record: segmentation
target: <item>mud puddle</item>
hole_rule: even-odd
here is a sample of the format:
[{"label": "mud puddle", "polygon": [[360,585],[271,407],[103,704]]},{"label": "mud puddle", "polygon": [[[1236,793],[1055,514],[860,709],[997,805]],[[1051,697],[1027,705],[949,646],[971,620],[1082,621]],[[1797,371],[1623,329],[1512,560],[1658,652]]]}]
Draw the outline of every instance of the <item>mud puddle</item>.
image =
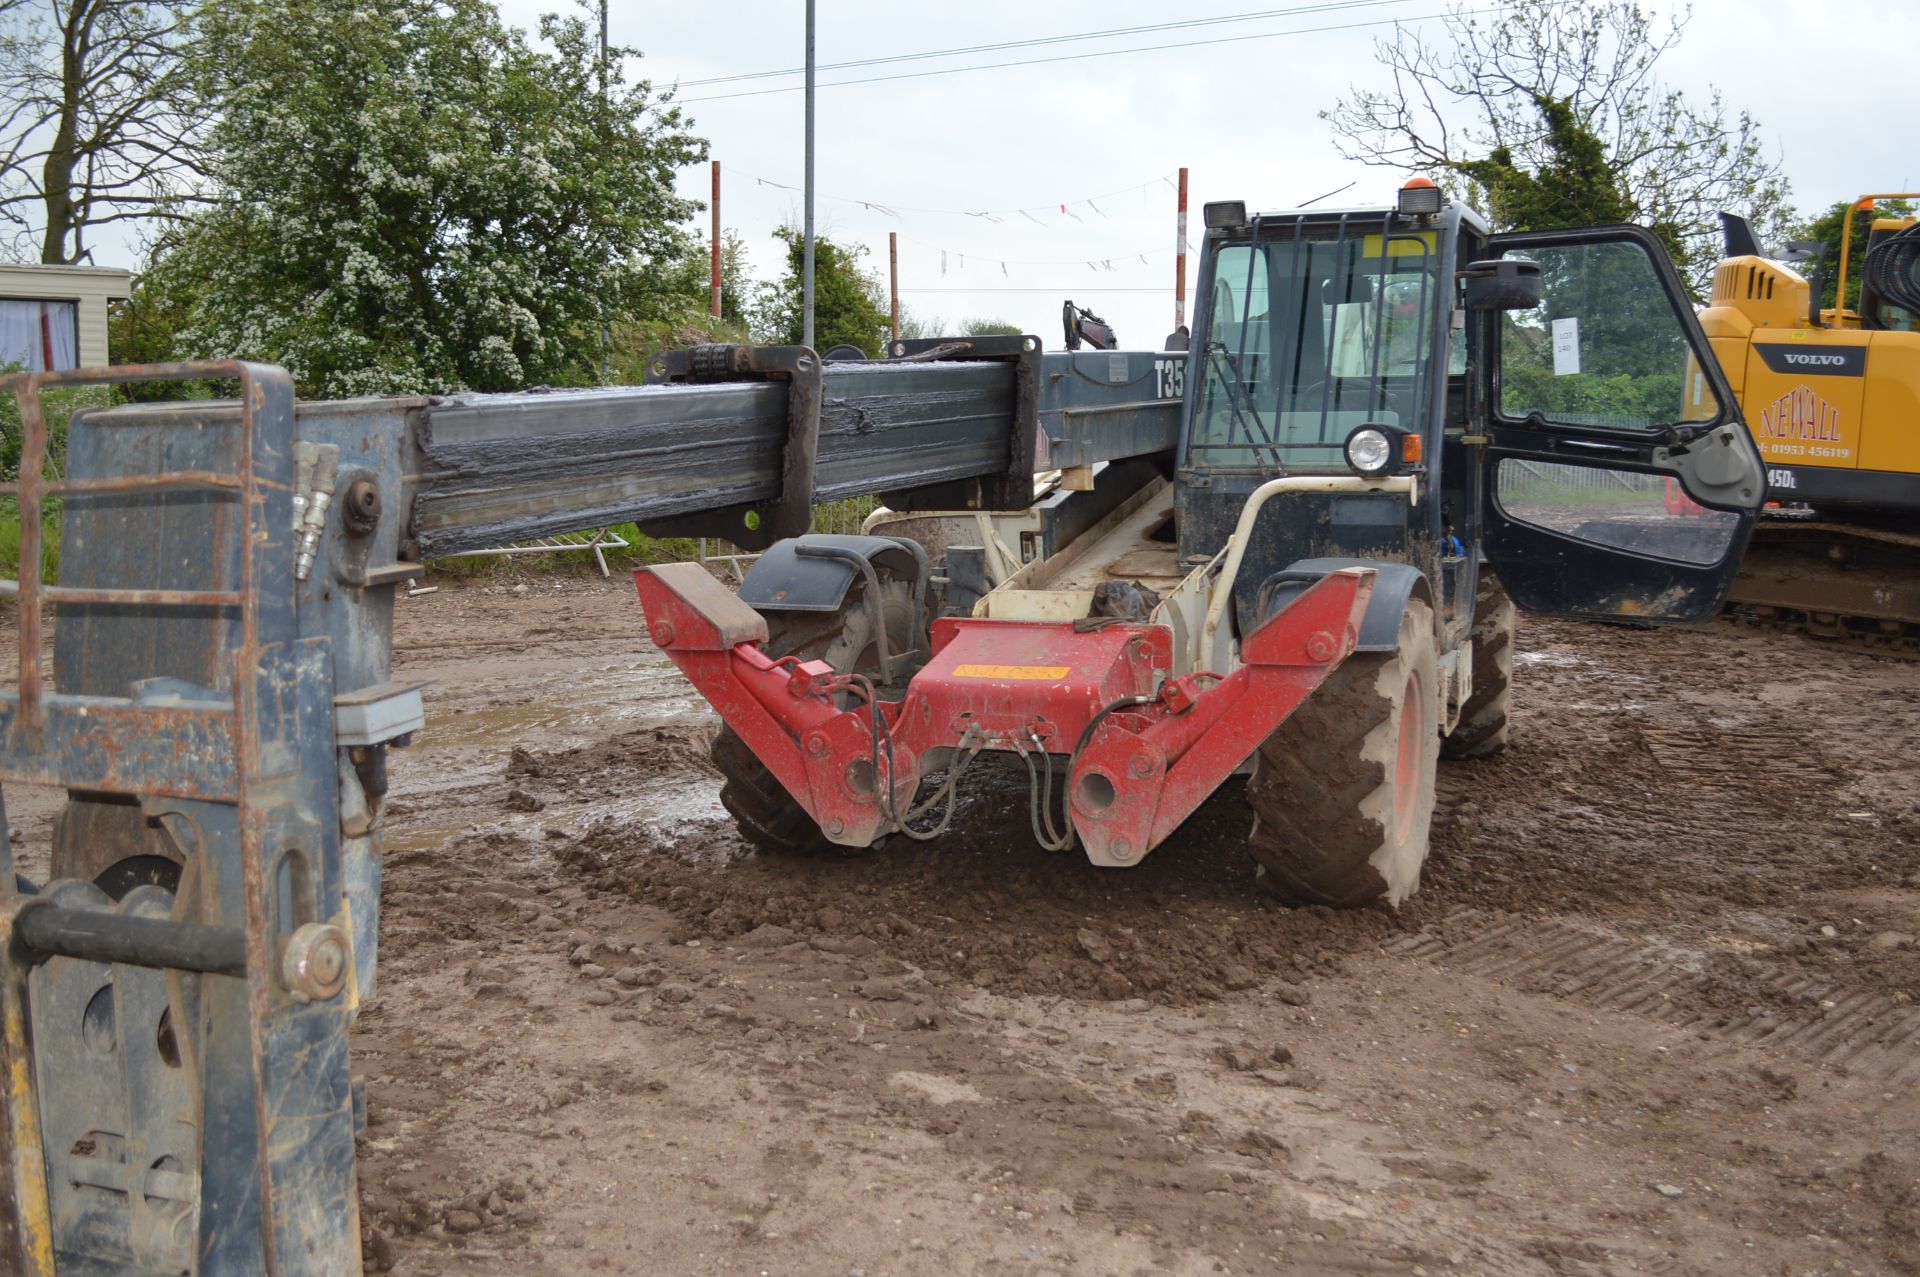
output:
[{"label": "mud puddle", "polygon": [[430,718],[417,746],[425,750],[537,742],[567,745],[583,744],[631,722],[662,722],[705,717],[710,711],[672,664],[664,659],[631,666],[611,666],[542,677],[532,684],[512,684],[513,703],[470,709],[456,706],[444,715]]}]

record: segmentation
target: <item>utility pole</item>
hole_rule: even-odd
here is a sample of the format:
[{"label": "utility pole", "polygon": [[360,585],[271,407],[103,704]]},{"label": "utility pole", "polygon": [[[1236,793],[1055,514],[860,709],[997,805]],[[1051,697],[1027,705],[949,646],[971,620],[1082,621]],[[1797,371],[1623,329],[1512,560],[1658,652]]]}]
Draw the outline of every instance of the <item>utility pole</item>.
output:
[{"label": "utility pole", "polygon": [[712,163],[711,231],[711,314],[717,320],[722,314],[721,184],[721,162],[715,159]]},{"label": "utility pole", "polygon": [[900,335],[900,312],[898,270],[897,232],[889,231],[889,260],[891,339],[897,343]]},{"label": "utility pole", "polygon": [[1188,169],[1184,166],[1178,169],[1175,322],[1176,331],[1185,324],[1185,292],[1187,245]]},{"label": "utility pole", "polygon": [[803,345],[813,347],[815,334],[815,238],[814,234],[815,176],[815,51],[816,45],[815,0],[806,0],[805,23],[805,99],[803,273]]},{"label": "utility pole", "polygon": [[[604,131],[609,126],[608,30],[608,0],[599,0],[599,60],[598,71],[602,113],[601,126]],[[610,384],[610,358],[612,341],[610,319],[603,299],[601,303],[602,333],[602,357],[601,380],[602,385]]]}]

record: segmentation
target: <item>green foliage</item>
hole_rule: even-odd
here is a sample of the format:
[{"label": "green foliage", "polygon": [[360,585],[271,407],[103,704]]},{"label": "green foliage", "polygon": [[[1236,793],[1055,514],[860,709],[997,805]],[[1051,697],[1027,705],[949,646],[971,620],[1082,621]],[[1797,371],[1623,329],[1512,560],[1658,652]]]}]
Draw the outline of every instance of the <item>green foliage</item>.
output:
[{"label": "green foliage", "polygon": [[1605,144],[1582,123],[1568,101],[1534,93],[1534,100],[1546,129],[1537,170],[1530,171],[1517,161],[1510,146],[1496,147],[1485,160],[1459,162],[1457,170],[1483,188],[1491,217],[1500,225],[1536,229],[1590,226],[1631,221],[1636,211],[1621,190],[1617,175],[1610,165]]},{"label": "green foliage", "polygon": [[[42,474],[51,479],[64,473],[69,421],[76,411],[109,403],[108,393],[100,387],[52,388],[42,393],[42,409],[47,425],[47,459]],[[17,400],[10,394],[0,395],[0,482],[17,482],[23,443]],[[22,522],[19,504],[15,497],[0,497],[0,578],[17,579],[20,560]],[[47,497],[42,504],[42,580],[57,581],[59,555],[60,499]],[[0,366],[0,374],[18,370],[13,365]]]},{"label": "green foliage", "polygon": [[[108,391],[103,387],[84,386],[67,388],[55,387],[42,390],[41,403],[47,429],[47,457],[43,473],[51,479],[64,473],[69,422],[74,413],[82,409],[106,405],[111,400]],[[18,481],[23,442],[18,402],[11,393],[0,394],[0,482]],[[18,370],[13,365],[0,365],[0,374]]]},{"label": "green foliage", "polygon": [[711,259],[708,239],[689,237],[684,251],[662,278],[663,292],[657,299],[658,312],[652,318],[628,317],[613,321],[609,380],[615,384],[636,384],[645,381],[647,363],[657,351],[711,342],[750,342],[749,319],[752,293],[743,240],[730,230],[722,238],[722,314],[717,320],[711,313]]},{"label": "green foliage", "polygon": [[[663,274],[662,283],[670,306],[680,312],[668,318],[693,318],[704,324],[711,324],[711,239],[706,237],[689,237],[681,254]],[[721,243],[722,306],[719,325],[745,325],[749,322],[750,284],[744,240],[734,231],[723,231]]]},{"label": "green foliage", "polygon": [[[892,328],[885,290],[876,276],[862,269],[859,261],[866,253],[864,246],[845,246],[817,235],[815,239],[815,318],[814,349],[823,353],[838,344],[859,347],[870,358],[883,353]],[[788,248],[787,271],[779,281],[760,285],[754,311],[754,332],[757,339],[778,344],[800,344],[803,337],[803,276],[804,242],[802,233],[784,226],[774,233]]]},{"label": "green foliage", "polygon": [[992,319],[971,318],[963,321],[960,326],[961,335],[970,336],[1002,335],[1013,336],[1024,335],[1024,330],[1018,326],[998,318]]},{"label": "green foliage", "polygon": [[[1855,201],[1845,200],[1834,204],[1818,216],[1792,229],[1790,239],[1818,243],[1824,247],[1821,269],[1823,288],[1821,306],[1832,308],[1837,285],[1842,235],[1848,213]],[[1873,221],[1878,217],[1906,217],[1915,214],[1915,204],[1908,200],[1886,200],[1878,203],[1874,209],[1853,213],[1846,306],[1851,309],[1858,306],[1863,273],[1862,268]]]},{"label": "green foliage", "polygon": [[216,208],[190,219],[142,283],[191,310],[187,321],[161,301],[149,312],[172,320],[172,355],[268,359],[287,365],[304,395],[511,389],[532,383],[579,384],[599,379],[602,324],[612,318],[658,320],[669,315],[673,268],[687,255],[687,235],[678,225],[696,206],[673,193],[674,169],[705,157],[705,146],[647,82],[623,83],[618,48],[603,75],[595,41],[579,18],[543,18],[540,48],[505,26],[488,0],[363,0],[320,6],[293,0],[233,0],[204,9],[197,69],[204,92],[222,108],[210,140]]},{"label": "green foliage", "polygon": [[1548,225],[1567,226],[1573,216],[1591,213],[1651,226],[1669,242],[1681,274],[1703,290],[1720,255],[1718,211],[1747,213],[1765,240],[1777,239],[1788,215],[1788,184],[1750,114],[1729,112],[1716,89],[1692,97],[1657,81],[1656,64],[1684,33],[1685,14],[1661,24],[1635,0],[1518,0],[1484,17],[1460,4],[1444,19],[1444,38],[1432,42],[1411,26],[1376,44],[1376,60],[1389,71],[1388,88],[1354,88],[1326,117],[1344,157],[1364,163],[1432,173],[1493,216],[1497,229],[1527,229],[1540,224],[1511,217],[1550,217]]},{"label": "green foliage", "polygon": [[1503,400],[1509,412],[1538,410],[1555,420],[1638,429],[1680,420],[1684,377],[1680,372],[1639,375],[1619,373],[1561,377],[1553,375],[1550,365],[1515,359],[1503,366]]},{"label": "green foliage", "polygon": [[[130,296],[110,307],[108,319],[108,344],[114,361],[120,364],[165,362],[182,357],[181,333],[191,324],[202,293],[200,280],[183,277],[181,260],[167,256],[163,250],[155,255],[155,264],[136,278]],[[211,397],[211,389],[205,384],[158,382],[138,383],[117,388],[116,393],[122,399],[139,402],[166,401]]]},{"label": "green foliage", "polygon": [[[15,580],[19,578],[22,526],[18,504],[11,498],[0,498],[0,578]],[[41,578],[44,583],[57,583],[59,567],[59,524],[57,512],[44,512],[42,521]]]}]

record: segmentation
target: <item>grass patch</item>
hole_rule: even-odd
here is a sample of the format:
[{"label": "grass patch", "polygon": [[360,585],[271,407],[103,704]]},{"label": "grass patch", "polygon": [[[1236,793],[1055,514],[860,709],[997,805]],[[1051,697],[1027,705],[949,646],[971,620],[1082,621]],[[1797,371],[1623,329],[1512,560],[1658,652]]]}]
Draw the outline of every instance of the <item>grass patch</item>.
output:
[{"label": "grass patch", "polygon": [[[17,502],[10,498],[0,498],[0,578],[18,580],[20,575],[22,528]],[[41,557],[41,578],[44,583],[58,583],[60,520],[57,512],[43,512],[43,528]]]}]

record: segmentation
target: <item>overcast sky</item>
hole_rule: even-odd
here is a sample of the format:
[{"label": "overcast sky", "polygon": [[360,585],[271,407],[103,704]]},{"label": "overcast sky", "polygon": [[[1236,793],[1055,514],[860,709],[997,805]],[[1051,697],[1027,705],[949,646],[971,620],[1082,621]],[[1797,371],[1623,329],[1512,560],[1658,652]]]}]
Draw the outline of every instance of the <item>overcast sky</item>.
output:
[{"label": "overcast sky", "polygon": [[[1204,200],[1243,197],[1254,208],[1285,208],[1353,182],[1327,206],[1386,202],[1401,176],[1340,161],[1319,115],[1354,85],[1379,82],[1372,45],[1400,23],[1436,32],[1443,0],[1211,0],[1170,7],[1161,0],[1109,0],[1100,6],[988,0],[936,5],[884,0],[818,0],[818,62],[825,64],[1282,9],[1318,8],[1320,12],[820,73],[817,222],[822,233],[869,250],[868,262],[885,277],[888,231],[898,231],[903,304],[923,318],[1001,318],[1058,343],[1060,301],[1070,297],[1106,316],[1128,346],[1157,346],[1173,323],[1174,172],[1189,167],[1194,226]],[[1910,0],[1850,10],[1826,0],[1698,0],[1683,43],[1660,64],[1663,77],[1700,100],[1718,86],[1731,110],[1751,110],[1784,160],[1803,210],[1869,190],[1910,189],[1920,176],[1911,138],[1882,104],[1910,92],[1913,52],[1920,47],[1920,5]],[[803,0],[612,1],[611,39],[645,52],[630,72],[672,85],[723,168],[723,225],[744,237],[762,278],[781,269],[774,228],[800,219],[804,108],[799,75],[701,85],[693,81],[800,67],[804,48]],[[1226,42],[858,84],[834,82],[1208,40]],[[570,6],[571,0],[502,0],[508,21],[533,29],[541,12]],[[704,166],[681,174],[682,193],[705,200],[710,176]]]},{"label": "overcast sky", "polygon": [[[1319,116],[1353,84],[1374,83],[1373,41],[1391,34],[1393,21],[1435,30],[1436,0],[1384,0],[1366,5],[1205,27],[819,73],[816,219],[823,234],[870,249],[869,262],[885,275],[888,231],[899,232],[902,301],[921,317],[1000,317],[1058,343],[1060,302],[1069,296],[1108,317],[1128,346],[1157,345],[1173,323],[1174,171],[1189,167],[1194,224],[1206,199],[1243,198],[1256,208],[1285,208],[1353,181],[1331,204],[1384,202],[1399,182],[1393,173],[1342,163]],[[1899,97],[1911,82],[1913,50],[1920,49],[1920,4],[1881,5],[1854,22],[1829,0],[1698,0],[1683,43],[1661,63],[1663,78],[1701,99],[1717,85],[1731,109],[1753,111],[1786,162],[1799,206],[1810,209],[1866,190],[1909,189],[1920,173],[1910,136],[1873,103]],[[611,39],[645,51],[635,71],[660,84],[680,82],[679,97],[723,168],[722,223],[745,237],[760,275],[779,269],[773,229],[800,214],[799,188],[803,171],[803,97],[798,91],[719,96],[799,86],[799,75],[696,86],[695,80],[800,67],[804,54],[802,0],[738,0],[734,5],[614,2]],[[997,0],[933,6],[886,0],[818,0],[817,61],[831,63],[1301,6],[1308,0],[1206,0],[1183,6],[1137,0],[1073,6]],[[1232,42],[859,84],[834,81],[1223,38]],[[530,25],[551,2],[505,0],[509,21]],[[710,179],[705,169],[682,174],[681,191],[705,199]]]}]

